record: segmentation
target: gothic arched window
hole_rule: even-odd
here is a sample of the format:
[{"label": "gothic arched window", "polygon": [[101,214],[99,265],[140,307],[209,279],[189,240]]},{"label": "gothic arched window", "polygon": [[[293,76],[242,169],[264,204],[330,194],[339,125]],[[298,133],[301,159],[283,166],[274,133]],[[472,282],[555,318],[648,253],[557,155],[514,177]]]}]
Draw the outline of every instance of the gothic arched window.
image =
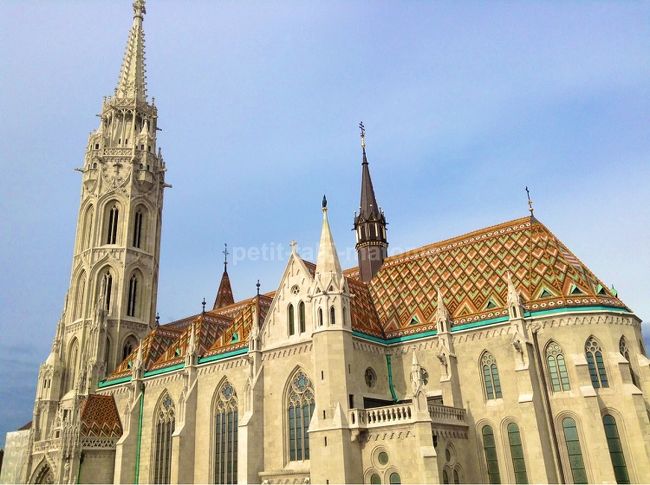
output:
[{"label": "gothic arched window", "polygon": [[74,338],[69,346],[68,356],[67,363],[67,373],[66,392],[72,389],[75,385],[77,373],[79,346],[78,340]]},{"label": "gothic arched window", "polygon": [[83,307],[85,294],[86,280],[86,276],[85,272],[82,272],[77,279],[77,285],[75,298],[74,307],[73,317],[75,320],[82,317]]},{"label": "gothic arched window", "polygon": [[125,339],[122,349],[122,362],[137,348],[138,342],[135,336],[131,335]]},{"label": "gothic arched window", "polygon": [[110,270],[106,269],[103,273],[100,278],[100,290],[103,301],[104,311],[110,312],[111,307],[112,287],[113,279]]},{"label": "gothic arched window", "polygon": [[593,387],[598,388],[602,387],[605,388],[609,387],[608,380],[604,363],[601,346],[595,338],[592,336],[586,341],[585,348],[585,354]]},{"label": "gothic arched window", "polygon": [[106,244],[116,244],[117,242],[118,223],[119,217],[119,210],[117,204],[113,203],[110,207],[108,211],[108,220],[106,234]]},{"label": "gothic arched window", "polygon": [[82,249],[86,249],[90,247],[92,242],[93,216],[93,207],[94,206],[90,205],[85,212],[83,223],[82,242],[81,240]]},{"label": "gothic arched window", "polygon": [[299,329],[300,333],[302,333],[306,331],[305,305],[302,301],[299,304]]},{"label": "gothic arched window", "polygon": [[332,305],[332,307],[330,307],[330,325],[335,325],[336,321],[335,313],[335,309]]},{"label": "gothic arched window", "polygon": [[622,445],[618,431],[616,421],[612,415],[607,414],[603,416],[603,422],[610,456],[615,476],[616,482],[620,484],[629,484],[630,482]]},{"label": "gothic arched window", "polygon": [[586,472],[581,449],[579,437],[575,420],[569,417],[565,417],[562,421],[563,432],[568,455],[568,459],[572,474],[574,484],[584,484],[588,483]]},{"label": "gothic arched window", "polygon": [[289,386],[287,398],[288,435],[289,441],[289,455],[290,461],[307,460],[310,458],[309,442],[308,431],[311,418],[315,405],[313,386],[310,380],[303,371],[298,371],[292,376]]},{"label": "gothic arched window", "polygon": [[639,387],[639,382],[633,366],[628,347],[627,342],[624,336],[621,336],[619,343],[619,350],[622,356],[628,361],[632,383],[637,387]]},{"label": "gothic arched window", "polygon": [[138,279],[136,274],[133,274],[129,281],[128,297],[127,304],[127,316],[135,317],[137,312],[138,283]]},{"label": "gothic arched window", "polygon": [[227,380],[219,389],[215,398],[214,421],[214,484],[222,484],[237,483],[238,429],[238,402],[236,393],[232,385]]},{"label": "gothic arched window", "polygon": [[550,380],[551,387],[554,392],[568,391],[570,388],[569,378],[565,358],[561,348],[555,341],[548,344],[546,351],[546,359]]},{"label": "gothic arched window", "polygon": [[288,309],[288,325],[289,335],[294,335],[295,333],[295,320],[294,309],[293,304],[289,304]]},{"label": "gothic arched window", "polygon": [[175,411],[174,404],[169,395],[165,392],[158,404],[154,416],[154,442],[152,474],[152,483],[159,484],[166,484],[170,483],[171,462],[172,448],[172,435],[175,429]]},{"label": "gothic arched window", "polygon": [[132,245],[136,248],[141,248],[142,238],[142,233],[144,218],[144,211],[142,208],[138,208],[134,214],[133,231]]},{"label": "gothic arched window", "polygon": [[516,484],[527,484],[528,482],[527,474],[524,455],[522,442],[518,425],[514,423],[509,423],[507,427],[508,439],[515,478]]},{"label": "gothic arched window", "polygon": [[322,326],[323,324],[323,312],[321,308],[319,308],[318,311],[318,316],[319,326]]},{"label": "gothic arched window", "polygon": [[481,367],[484,385],[485,394],[487,399],[492,399],[501,398],[502,394],[499,375],[496,361],[492,354],[486,351],[483,354],[481,358]]},{"label": "gothic arched window", "polygon": [[491,426],[485,425],[482,429],[483,446],[489,482],[491,484],[500,484],[500,476],[497,453],[496,444],[494,434]]}]

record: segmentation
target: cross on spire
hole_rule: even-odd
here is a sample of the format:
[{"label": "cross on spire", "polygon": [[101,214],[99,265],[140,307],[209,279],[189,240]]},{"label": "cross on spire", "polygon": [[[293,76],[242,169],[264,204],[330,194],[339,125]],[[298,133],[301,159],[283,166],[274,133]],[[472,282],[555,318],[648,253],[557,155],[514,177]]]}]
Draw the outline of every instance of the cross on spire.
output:
[{"label": "cross on spire", "polygon": [[532,218],[534,215],[533,201],[531,200],[529,188],[526,185],[525,190],[527,194],[528,203],[529,211],[531,215]]},{"label": "cross on spire", "polygon": [[222,252],[223,255],[224,253],[224,272],[227,272],[227,265],[228,263],[227,258],[230,253],[228,251],[227,243],[224,243],[224,249]]},{"label": "cross on spire", "polygon": [[363,123],[363,121],[362,120],[359,124],[361,141],[361,145],[365,152],[365,145],[366,147],[365,140],[365,127]]}]

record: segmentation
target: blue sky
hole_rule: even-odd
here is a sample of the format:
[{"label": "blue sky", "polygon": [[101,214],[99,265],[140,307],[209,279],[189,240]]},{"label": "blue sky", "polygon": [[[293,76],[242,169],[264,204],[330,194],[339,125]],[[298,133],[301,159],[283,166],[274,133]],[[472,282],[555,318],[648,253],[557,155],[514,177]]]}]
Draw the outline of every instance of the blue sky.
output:
[{"label": "blue sky", "polygon": [[[166,191],[158,302],[163,322],[197,312],[202,298],[213,300],[221,271],[222,243],[237,247],[286,247],[292,238],[305,247],[318,243],[321,194],[328,193],[332,230],[342,255],[353,245],[352,219],[359,197],[360,157],[357,123],[364,119],[368,134],[368,150],[377,196],[388,217],[391,248],[407,249],[528,214],[523,186],[531,187],[537,216],[605,282],[615,284],[622,298],[645,322],[650,318],[649,271],[650,89],[650,2],[472,2],[372,1],[246,2],[149,0],[145,21],[149,94],[156,97],[162,131],[159,136],[173,189]],[[88,133],[96,127],[102,96],[113,93],[131,19],[130,1],[5,1],[0,3],[0,169],[0,248],[0,437],[30,419],[38,364],[46,357],[67,289],[80,190],[79,173]],[[274,290],[285,264],[277,258],[264,261],[245,260],[231,266],[230,274],[237,299],[253,294],[258,277],[264,291]],[[345,265],[355,265],[351,251]]]}]

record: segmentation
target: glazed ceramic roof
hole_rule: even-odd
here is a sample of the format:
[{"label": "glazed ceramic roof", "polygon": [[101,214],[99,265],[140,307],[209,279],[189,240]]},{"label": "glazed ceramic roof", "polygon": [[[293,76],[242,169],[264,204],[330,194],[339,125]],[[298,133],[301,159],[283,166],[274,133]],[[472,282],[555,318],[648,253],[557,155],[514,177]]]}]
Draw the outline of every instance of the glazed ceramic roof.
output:
[{"label": "glazed ceramic roof", "polygon": [[82,400],[80,409],[81,419],[81,426],[80,430],[82,436],[107,437],[119,438],[122,434],[122,427],[121,423],[114,399],[112,395],[101,395],[91,394]]},{"label": "glazed ceramic roof", "polygon": [[[381,325],[387,336],[400,335],[406,328],[433,326],[435,316],[437,295],[436,288],[440,288],[454,325],[507,315],[506,303],[507,293],[506,273],[510,272],[515,285],[520,292],[528,310],[548,309],[560,307],[604,305],[625,308],[624,304],[560,241],[542,224],[534,218],[526,217],[487,228],[388,258],[378,273],[368,285]],[[358,275],[355,267],[347,273],[352,276]]]},{"label": "glazed ceramic roof", "polygon": [[[351,295],[352,329],[381,338],[391,338],[434,329],[438,287],[443,294],[444,302],[454,325],[507,316],[507,283],[505,275],[509,272],[529,311],[559,308],[601,305],[626,309],[625,305],[561,242],[536,218],[526,217],[483,229],[387,258],[377,275],[367,284],[358,279],[358,267],[344,271]],[[158,327],[142,341],[145,370],[163,368],[183,361],[192,325],[194,321],[199,356],[214,356],[246,347],[258,304],[260,323],[265,318],[274,296],[272,292],[249,299]],[[109,377],[113,379],[130,374],[130,362],[135,359],[136,349]],[[303,260],[308,271],[314,276],[316,267],[313,263]]]}]

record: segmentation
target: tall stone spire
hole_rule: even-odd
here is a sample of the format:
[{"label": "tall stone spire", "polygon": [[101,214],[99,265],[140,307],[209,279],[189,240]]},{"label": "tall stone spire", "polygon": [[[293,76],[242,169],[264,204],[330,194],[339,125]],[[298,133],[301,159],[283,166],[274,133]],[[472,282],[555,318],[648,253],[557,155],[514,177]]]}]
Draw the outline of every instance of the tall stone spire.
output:
[{"label": "tall stone spire", "polygon": [[360,276],[362,281],[367,282],[371,280],[381,267],[387,255],[387,249],[388,245],[386,233],[387,224],[384,215],[377,202],[371,177],[366,152],[365,129],[362,121],[359,126],[361,131],[362,161],[362,173],[360,206],[359,213],[355,214],[354,227],[357,242],[356,247],[358,254]]},{"label": "tall stone spire", "polygon": [[146,79],[145,56],[145,43],[143,25],[143,19],[146,12],[145,4],[145,0],[134,0],[133,5],[133,23],[129,34],[119,78],[115,91],[116,98],[128,98],[146,101]]},{"label": "tall stone spire", "polygon": [[338,277],[342,276],[342,272],[334,241],[329,224],[327,213],[327,199],[323,195],[322,208],[323,218],[321,234],[316,269],[316,274],[324,277],[331,274]]},{"label": "tall stone spire", "polygon": [[227,249],[227,244],[225,244],[225,248],[223,252],[224,256],[224,269],[213,307],[213,310],[229,305],[234,304],[234,298],[227,269],[227,257],[229,253]]}]

